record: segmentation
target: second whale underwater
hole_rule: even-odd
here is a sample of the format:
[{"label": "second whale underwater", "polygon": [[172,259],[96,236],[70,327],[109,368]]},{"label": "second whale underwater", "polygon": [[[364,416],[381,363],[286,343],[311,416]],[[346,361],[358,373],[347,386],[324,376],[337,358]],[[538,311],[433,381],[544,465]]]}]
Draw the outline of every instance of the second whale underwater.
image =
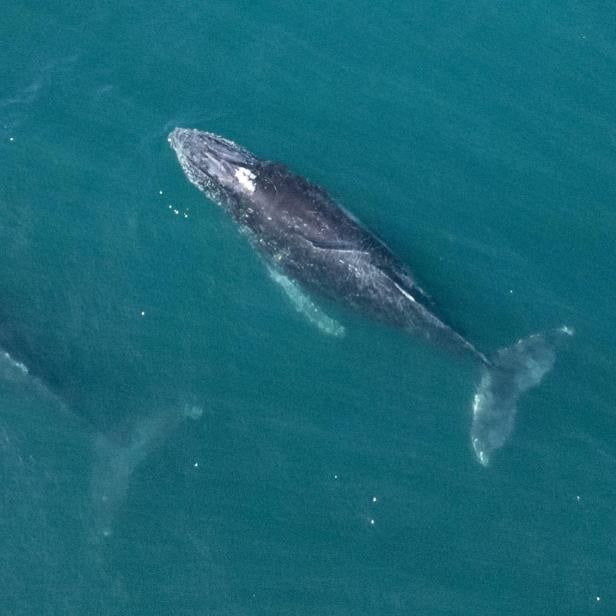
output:
[{"label": "second whale underwater", "polygon": [[322,312],[305,292],[330,298],[369,317],[431,340],[443,346],[459,350],[475,359],[481,366],[481,378],[472,403],[471,443],[478,461],[486,467],[494,451],[505,445],[513,429],[517,402],[521,394],[540,383],[555,362],[554,344],[561,338],[573,334],[568,326],[530,336],[488,357],[435,314],[428,295],[417,283],[409,268],[323,189],[291,171],[283,164],[262,160],[234,142],[214,134],[193,129],[175,128],[167,138],[186,176],[206,197],[221,206],[233,219],[266,261],[272,277],[301,311],[322,330],[334,335],[341,335],[345,328]]}]

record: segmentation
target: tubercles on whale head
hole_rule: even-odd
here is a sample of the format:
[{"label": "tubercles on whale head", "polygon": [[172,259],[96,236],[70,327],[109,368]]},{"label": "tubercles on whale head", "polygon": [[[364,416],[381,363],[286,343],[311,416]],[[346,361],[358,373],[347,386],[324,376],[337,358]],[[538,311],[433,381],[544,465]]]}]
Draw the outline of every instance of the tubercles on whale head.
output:
[{"label": "tubercles on whale head", "polygon": [[258,161],[249,151],[229,140],[214,134],[193,129],[177,128],[170,133],[168,140],[189,180],[216,202],[228,197],[254,193],[256,186],[255,181],[256,175],[255,171]]}]

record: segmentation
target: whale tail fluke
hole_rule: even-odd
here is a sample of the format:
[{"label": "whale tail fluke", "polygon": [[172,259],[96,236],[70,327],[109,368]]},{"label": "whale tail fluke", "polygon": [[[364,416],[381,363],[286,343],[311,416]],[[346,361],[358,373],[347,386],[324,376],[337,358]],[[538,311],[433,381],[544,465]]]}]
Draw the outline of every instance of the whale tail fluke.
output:
[{"label": "whale tail fluke", "polygon": [[125,498],[133,474],[152,452],[163,444],[166,439],[177,427],[184,418],[197,419],[202,415],[202,407],[187,404],[182,408],[173,408],[153,413],[130,422],[117,432],[122,438],[114,438],[101,433],[96,433],[94,445],[94,462],[90,488],[94,517],[94,538],[98,540],[112,534],[113,521]]},{"label": "whale tail fluke", "polygon": [[499,350],[482,369],[482,375],[473,400],[473,413],[471,433],[471,442],[478,461],[486,467],[489,463],[493,452],[504,445],[513,431],[518,399],[525,392],[538,385],[553,366],[555,361],[555,349],[558,342],[566,337],[573,335],[573,329],[564,326],[558,329],[539,334],[535,334],[520,340],[511,346]]}]

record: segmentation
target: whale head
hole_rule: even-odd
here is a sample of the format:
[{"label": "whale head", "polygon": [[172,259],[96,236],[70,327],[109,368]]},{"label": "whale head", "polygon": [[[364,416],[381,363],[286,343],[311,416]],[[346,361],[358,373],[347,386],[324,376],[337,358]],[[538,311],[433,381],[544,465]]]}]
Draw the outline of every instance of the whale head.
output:
[{"label": "whale head", "polygon": [[212,200],[223,205],[231,200],[235,200],[244,196],[250,196],[256,189],[255,181],[258,163],[258,159],[244,148],[231,141],[214,134],[193,129],[176,128],[168,135],[168,141],[175,152],[182,168],[188,179]]}]

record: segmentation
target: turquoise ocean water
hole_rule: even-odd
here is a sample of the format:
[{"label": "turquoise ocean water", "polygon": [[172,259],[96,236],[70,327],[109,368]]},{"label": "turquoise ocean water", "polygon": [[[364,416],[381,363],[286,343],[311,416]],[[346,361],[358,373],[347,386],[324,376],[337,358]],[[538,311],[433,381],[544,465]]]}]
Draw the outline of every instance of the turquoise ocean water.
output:
[{"label": "turquoise ocean water", "polygon": [[[213,615],[616,614],[615,240],[616,224],[616,10],[612,2],[336,2],[147,2],[17,2],[3,6],[0,35],[0,614],[202,614]],[[521,399],[514,436],[487,469],[475,462],[469,440],[471,401],[479,376],[476,365],[336,307],[327,308],[348,332],[343,339],[323,335],[294,310],[230,220],[187,182],[165,138],[175,126],[196,127],[232,138],[265,158],[278,159],[325,187],[407,261],[449,320],[488,353],[530,334],[566,324],[576,330],[542,384]]]}]

